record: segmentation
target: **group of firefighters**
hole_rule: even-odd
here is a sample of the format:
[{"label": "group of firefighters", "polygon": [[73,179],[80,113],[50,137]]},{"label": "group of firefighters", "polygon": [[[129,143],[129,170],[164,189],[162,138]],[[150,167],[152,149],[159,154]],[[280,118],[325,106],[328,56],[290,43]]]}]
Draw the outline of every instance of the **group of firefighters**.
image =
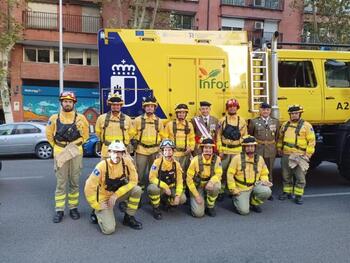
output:
[{"label": "group of firefighters", "polygon": [[[301,118],[303,108],[299,105],[291,105],[288,110],[290,120],[280,125],[278,120],[271,117],[271,106],[263,102],[260,107],[260,116],[248,122],[238,114],[240,106],[236,99],[229,99],[226,103],[226,115],[220,120],[210,115],[210,103],[205,101],[200,102],[200,114],[191,120],[186,119],[189,110],[187,104],[178,104],[175,109],[176,118],[164,125],[161,119],[154,114],[158,104],[154,97],[145,98],[142,103],[144,113],[133,120],[121,111],[124,101],[118,93],[111,93],[108,98],[109,112],[100,116],[97,120],[95,130],[101,144],[101,159],[85,183],[85,196],[92,209],[91,222],[98,223],[103,234],[110,234],[114,232],[116,223],[113,208],[118,201],[120,210],[125,213],[123,224],[135,229],[142,229],[142,223],[135,219],[135,213],[139,207],[142,193],[146,190],[153,209],[153,217],[158,220],[162,219],[161,209],[165,210],[185,203],[188,197],[192,216],[201,218],[206,214],[212,217],[216,216],[215,202],[228,194],[232,200],[235,210],[243,216],[251,211],[262,213],[261,204],[267,199],[272,200],[273,167],[277,152],[281,157],[283,184],[283,192],[278,196],[279,200],[291,199],[297,204],[303,204],[305,177],[310,159],[315,149],[315,135],[311,124]],[[79,179],[82,169],[82,145],[89,137],[88,123],[83,115],[76,113],[74,105],[78,101],[73,92],[64,92],[60,94],[61,111],[50,117],[47,127],[47,137],[54,150],[57,183],[55,195],[55,213],[52,221],[57,224],[63,220],[67,196],[66,188],[68,184],[68,205],[71,218],[75,220],[81,218],[77,208],[79,201]],[[131,157],[130,152],[134,152],[134,158]]]}]

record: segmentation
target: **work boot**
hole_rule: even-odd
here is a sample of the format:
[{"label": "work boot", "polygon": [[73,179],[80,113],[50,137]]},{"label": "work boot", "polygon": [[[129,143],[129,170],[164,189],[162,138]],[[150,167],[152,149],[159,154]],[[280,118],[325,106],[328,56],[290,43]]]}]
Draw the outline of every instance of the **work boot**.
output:
[{"label": "work boot", "polygon": [[127,208],[127,204],[126,201],[121,201],[123,202],[120,202],[118,206],[120,211],[120,212],[125,213]]},{"label": "work boot", "polygon": [[90,220],[92,224],[97,224],[98,222],[97,215],[96,217],[95,210],[92,210],[91,214],[90,215]]},{"label": "work boot", "polygon": [[303,199],[301,195],[296,195],[295,198],[295,203],[299,205],[302,205],[304,203]]},{"label": "work boot", "polygon": [[153,216],[156,220],[160,220],[162,219],[162,215],[160,210],[159,207],[153,207]]},{"label": "work boot", "polygon": [[214,207],[212,208],[206,208],[205,211],[206,214],[211,217],[215,217],[216,216],[216,212]]},{"label": "work boot", "polygon": [[169,202],[169,198],[166,196],[162,196],[161,199],[160,203],[162,210],[167,211],[169,211],[171,207],[171,206]]},{"label": "work boot", "polygon": [[74,208],[70,210],[70,217],[74,220],[78,220],[80,217],[80,213],[79,213],[77,208]]},{"label": "work boot", "polygon": [[62,220],[64,216],[64,212],[62,211],[56,211],[56,212],[53,218],[53,222],[56,223],[60,223]]},{"label": "work boot", "polygon": [[255,212],[257,213],[261,213],[262,211],[261,207],[257,205],[251,205],[250,209]]},{"label": "work boot", "polygon": [[274,199],[275,198],[271,195],[268,199],[269,201],[273,201]]},{"label": "work boot", "polygon": [[141,230],[142,228],[142,223],[136,220],[134,216],[131,216],[125,213],[124,219],[123,221],[123,225],[125,225],[137,230]]}]

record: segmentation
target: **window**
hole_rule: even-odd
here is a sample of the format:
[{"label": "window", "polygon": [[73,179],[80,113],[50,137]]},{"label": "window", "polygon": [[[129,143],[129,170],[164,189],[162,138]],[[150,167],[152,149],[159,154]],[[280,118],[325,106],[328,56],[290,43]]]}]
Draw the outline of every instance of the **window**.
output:
[{"label": "window", "polygon": [[36,62],[36,49],[25,48],[25,50],[24,48],[25,57],[24,61],[29,62]]},{"label": "window", "polygon": [[193,20],[194,16],[190,15],[175,14],[171,14],[170,16],[171,26],[173,29],[193,29]]},{"label": "window", "polygon": [[345,62],[334,60],[327,60],[325,63],[326,80],[327,86],[332,87],[349,88],[350,86],[350,62]]},{"label": "window", "polygon": [[93,50],[86,50],[86,65],[88,65],[97,66],[98,64],[98,58],[97,51]]},{"label": "window", "polygon": [[18,124],[15,130],[15,134],[28,134],[39,133],[41,132],[40,129],[32,125],[28,124]]},{"label": "window", "polygon": [[69,52],[69,64],[74,64],[83,65],[83,50],[77,49],[70,49]]},{"label": "window", "polygon": [[38,62],[41,62],[50,63],[50,51],[48,48],[47,50],[41,49],[36,50],[38,51]]},{"label": "window", "polygon": [[4,125],[0,126],[0,136],[11,135],[13,133],[14,125]]},{"label": "window", "polygon": [[311,61],[279,61],[278,67],[278,71],[279,87],[316,87],[317,85],[315,74]]},{"label": "window", "polygon": [[[54,61],[52,62],[56,63],[59,63],[59,50],[56,50],[55,48],[54,53]],[[63,63],[66,64],[67,60],[67,50],[65,49],[63,49]]]},{"label": "window", "polygon": [[227,18],[223,17],[221,20],[221,29],[224,30],[241,30],[243,29],[245,24],[245,20],[243,19],[231,18]]}]

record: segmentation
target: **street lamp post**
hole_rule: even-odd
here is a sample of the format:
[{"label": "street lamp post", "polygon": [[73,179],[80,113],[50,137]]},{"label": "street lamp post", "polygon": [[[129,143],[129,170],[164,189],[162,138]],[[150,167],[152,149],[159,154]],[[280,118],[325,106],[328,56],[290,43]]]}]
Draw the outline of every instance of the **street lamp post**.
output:
[{"label": "street lamp post", "polygon": [[63,55],[63,31],[62,12],[62,0],[59,0],[59,89],[60,93],[62,93],[64,88],[64,74]]}]

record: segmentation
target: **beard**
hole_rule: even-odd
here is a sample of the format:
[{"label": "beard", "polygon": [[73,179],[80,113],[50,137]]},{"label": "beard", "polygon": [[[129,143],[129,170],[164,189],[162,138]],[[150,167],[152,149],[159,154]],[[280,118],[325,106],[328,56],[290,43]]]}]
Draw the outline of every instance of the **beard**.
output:
[{"label": "beard", "polygon": [[73,111],[73,107],[69,106],[62,106],[63,111],[65,112],[69,112]]}]

